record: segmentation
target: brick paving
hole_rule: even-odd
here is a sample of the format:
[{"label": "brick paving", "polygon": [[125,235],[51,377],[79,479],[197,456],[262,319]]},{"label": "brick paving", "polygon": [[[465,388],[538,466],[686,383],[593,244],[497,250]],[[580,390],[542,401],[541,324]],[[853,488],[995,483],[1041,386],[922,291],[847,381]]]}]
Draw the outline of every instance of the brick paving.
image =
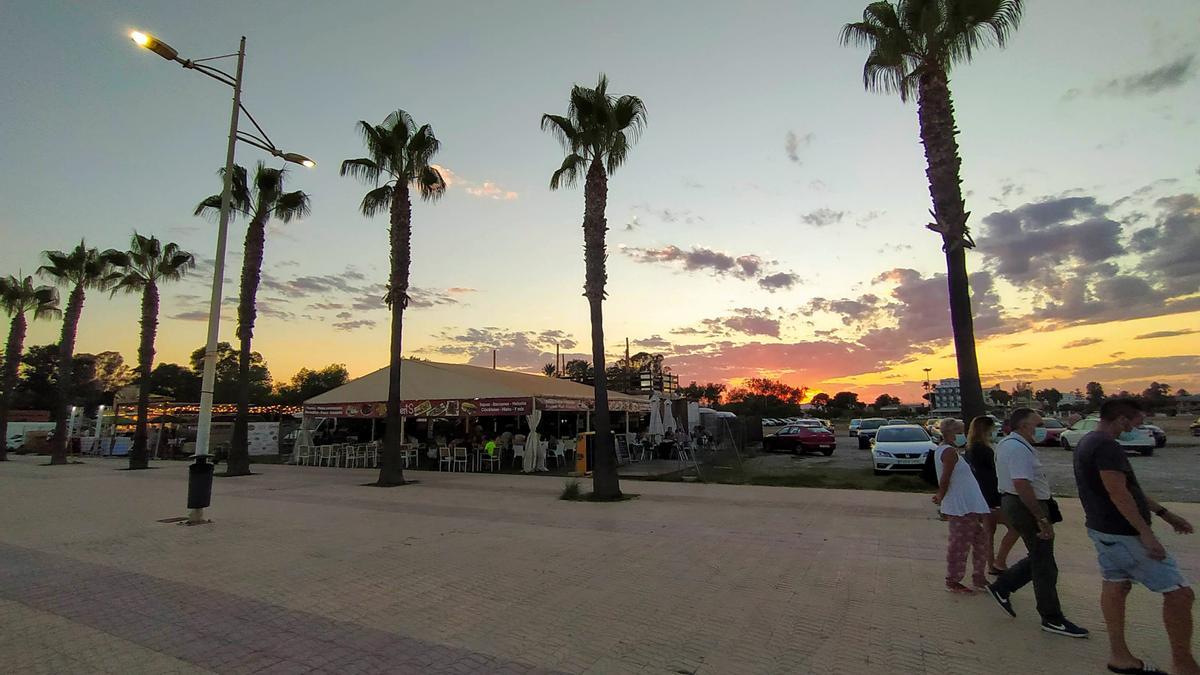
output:
[{"label": "brick paving", "polygon": [[[1093,630],[1093,640],[1072,641],[1038,632],[1031,588],[1014,597],[1020,617],[1008,620],[986,597],[956,597],[943,592],[945,528],[924,495],[627,481],[624,489],[641,497],[615,505],[558,502],[562,478],[414,472],[420,483],[399,489],[367,488],[372,471],[264,466],[262,476],[216,480],[212,525],[189,528],[155,521],[182,514],[186,467],[178,463],[143,472],[116,471],[120,463],[101,460],[65,467],[46,467],[34,458],[20,457],[0,467],[0,648],[5,672],[64,673],[536,673],[1086,673],[1103,671],[1106,647],[1097,601],[1098,579],[1076,502],[1063,500],[1068,523],[1059,532],[1060,592],[1069,617]],[[1157,597],[1140,590],[1131,595],[1129,635],[1139,654],[1162,664],[1169,660]],[[1200,539],[1163,535],[1191,579],[1200,578]],[[1200,523],[1200,505],[1175,507]]]}]

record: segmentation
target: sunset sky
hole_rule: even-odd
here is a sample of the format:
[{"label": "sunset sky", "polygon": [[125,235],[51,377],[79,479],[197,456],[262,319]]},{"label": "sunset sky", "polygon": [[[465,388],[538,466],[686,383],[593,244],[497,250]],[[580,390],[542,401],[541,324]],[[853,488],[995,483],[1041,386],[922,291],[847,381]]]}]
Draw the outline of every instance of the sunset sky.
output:
[{"label": "sunset sky", "polygon": [[[290,168],[289,187],[312,195],[312,217],[269,230],[256,343],[276,379],[339,361],[359,376],[387,363],[388,321],[381,299],[388,267],[385,217],[366,219],[356,211],[366,187],[336,174],[340,161],[365,154],[353,126],[403,108],[436,131],[450,188],[441,202],[414,206],[413,307],[406,317],[406,353],[436,360],[490,364],[494,347],[502,367],[535,369],[552,360],[557,341],[569,355],[589,352],[587,303],[582,296],[582,188],[550,192],[546,185],[563,152],[538,126],[542,112],[565,113],[569,88],[607,72],[612,92],[640,95],[648,107],[648,128],[609,185],[609,298],[605,307],[608,348],[659,351],[684,382],[767,376],[829,392],[845,389],[917,400],[927,366],[935,378],[955,376],[940,240],[924,228],[930,207],[914,104],[862,90],[863,50],[839,46],[838,29],[861,15],[862,2],[525,2],[94,2],[12,2],[0,9],[0,88],[6,93],[0,130],[0,275],[34,271],[42,249],[71,247],[82,237],[99,248],[125,247],[133,230],[177,242],[202,261],[191,278],[164,291],[158,360],[181,362],[203,342],[216,224],[190,215],[197,201],[220,190],[230,90],[134,46],[126,34],[134,27],[155,34],[192,59],[236,51],[238,35],[248,36],[244,103],[278,146],[316,158],[317,169]],[[1006,50],[990,49],[952,73],[966,200],[978,249],[969,253],[980,364],[985,384],[1080,387],[1089,380],[1140,392],[1152,379],[1200,392],[1200,54],[1200,3],[1190,0],[1127,3],[1061,0],[1028,3],[1024,21]],[[137,298],[93,294],[83,312],[79,351],[120,350],[132,362],[137,345]],[[228,278],[238,278],[244,222],[231,227]],[[227,284],[223,339],[234,341],[236,283]],[[27,346],[57,340],[58,322],[33,326]],[[237,162],[251,166],[265,154],[241,144]]]}]

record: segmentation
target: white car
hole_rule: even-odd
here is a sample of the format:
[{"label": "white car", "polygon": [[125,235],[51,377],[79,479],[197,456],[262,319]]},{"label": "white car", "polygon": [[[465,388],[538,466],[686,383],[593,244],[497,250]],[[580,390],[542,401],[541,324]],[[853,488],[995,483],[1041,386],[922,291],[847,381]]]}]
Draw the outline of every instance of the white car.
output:
[{"label": "white car", "polygon": [[871,452],[874,471],[876,475],[905,471],[920,471],[924,465],[926,457],[936,446],[923,427],[913,424],[883,426],[878,429],[871,444]]},{"label": "white car", "polygon": [[[1156,445],[1156,441],[1153,435],[1148,429],[1138,428],[1132,432],[1132,438],[1117,438],[1118,442],[1127,453],[1136,452],[1145,456],[1153,455]],[[1060,443],[1065,450],[1071,451],[1085,434],[1095,430],[1100,422],[1099,418],[1092,417],[1077,422],[1072,426],[1060,434]]]},{"label": "white car", "polygon": [[862,419],[855,418],[850,420],[848,429],[850,437],[857,437],[857,433],[862,423]]}]

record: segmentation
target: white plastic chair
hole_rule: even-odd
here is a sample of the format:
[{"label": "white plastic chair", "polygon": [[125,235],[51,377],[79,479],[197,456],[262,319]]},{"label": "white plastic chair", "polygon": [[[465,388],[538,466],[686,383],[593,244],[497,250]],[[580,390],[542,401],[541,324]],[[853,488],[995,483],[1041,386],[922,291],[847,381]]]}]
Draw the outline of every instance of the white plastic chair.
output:
[{"label": "white plastic chair", "polygon": [[469,465],[469,457],[467,447],[463,446],[456,446],[453,450],[452,467],[462,466],[461,470],[464,472],[468,471]]},{"label": "white plastic chair", "polygon": [[556,468],[560,468],[566,463],[565,454],[565,448],[569,443],[565,440],[560,440],[555,446],[552,451],[547,454],[547,459],[553,459],[555,462]]},{"label": "white plastic chair", "polygon": [[525,450],[525,444],[513,444],[513,459],[512,466],[515,467],[519,462],[523,462],[523,457]]},{"label": "white plastic chair", "polygon": [[503,453],[499,447],[496,447],[494,456],[487,454],[486,451],[482,452],[479,456],[479,470],[482,470],[484,463],[488,464],[493,472],[496,470],[496,467],[501,465],[503,457]]},{"label": "white plastic chair", "polygon": [[453,471],[453,457],[448,446],[438,446],[438,459],[439,457],[438,470],[440,471],[443,464],[447,466],[447,470]]},{"label": "white plastic chair", "polygon": [[378,460],[380,445],[380,441],[374,441],[369,443],[365,447],[365,460],[369,468],[374,468],[378,466]]},{"label": "white plastic chair", "polygon": [[294,447],[293,459],[293,463],[297,465],[304,465],[310,462],[312,458],[313,452],[312,446],[306,445],[302,446]]}]

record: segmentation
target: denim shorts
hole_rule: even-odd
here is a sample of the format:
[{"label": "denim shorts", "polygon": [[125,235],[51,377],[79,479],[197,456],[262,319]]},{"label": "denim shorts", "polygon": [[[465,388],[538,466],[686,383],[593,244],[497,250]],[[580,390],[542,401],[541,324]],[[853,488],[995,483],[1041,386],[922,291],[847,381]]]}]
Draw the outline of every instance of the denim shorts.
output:
[{"label": "denim shorts", "polygon": [[1167,593],[1189,585],[1178,568],[1174,559],[1169,553],[1164,560],[1154,560],[1149,557],[1145,548],[1137,536],[1114,535],[1096,531],[1089,528],[1088,533],[1096,548],[1103,579],[1110,582],[1136,581],[1152,592]]}]

